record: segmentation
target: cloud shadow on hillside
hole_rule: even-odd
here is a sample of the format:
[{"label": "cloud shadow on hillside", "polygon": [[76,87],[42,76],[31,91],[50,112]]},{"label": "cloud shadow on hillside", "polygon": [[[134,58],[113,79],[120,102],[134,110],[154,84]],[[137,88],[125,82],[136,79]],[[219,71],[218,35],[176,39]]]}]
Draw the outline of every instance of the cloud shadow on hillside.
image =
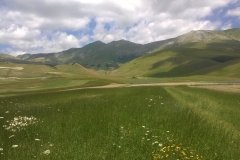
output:
[{"label": "cloud shadow on hillside", "polygon": [[[240,47],[240,43],[231,43],[228,41],[220,43],[213,43],[207,44],[206,48],[200,49],[202,48],[194,48],[194,47],[196,43],[190,43],[182,46],[178,46],[171,48],[166,48],[150,55],[148,56],[154,56],[158,54],[166,53],[167,52],[171,52],[175,53],[175,56],[167,58],[167,59],[154,63],[150,69],[151,72],[151,70],[155,70],[160,67],[165,65],[165,64],[169,63],[174,66],[176,66],[166,72],[159,72],[147,74],[146,76],[153,77],[174,77],[185,76],[190,75],[197,71],[205,69],[209,67],[212,67],[216,65],[240,58],[240,53],[239,55]],[[204,73],[207,74],[208,72]],[[203,53],[206,52],[206,54]]]}]

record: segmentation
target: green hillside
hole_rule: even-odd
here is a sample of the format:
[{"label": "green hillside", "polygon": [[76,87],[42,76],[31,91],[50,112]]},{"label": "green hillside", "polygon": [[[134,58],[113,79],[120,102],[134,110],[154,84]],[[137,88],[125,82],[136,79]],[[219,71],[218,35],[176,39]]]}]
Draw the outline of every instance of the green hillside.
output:
[{"label": "green hillside", "polygon": [[61,64],[63,65],[58,65],[57,64],[56,69],[65,73],[73,74],[77,76],[84,77],[89,77],[98,76],[98,75],[95,71],[88,69],[87,69],[84,67],[78,64],[71,64],[65,65],[67,64]]},{"label": "green hillside", "polygon": [[45,54],[46,53],[33,54],[29,54],[19,55],[17,58],[24,60],[29,61],[36,63],[44,64],[53,65],[53,66],[61,64],[78,63],[85,67],[90,68],[96,70],[110,70],[117,69],[120,65],[130,61],[145,54],[158,48],[170,40],[153,42],[145,45],[135,43],[124,40],[120,40],[118,41],[114,41],[107,44],[99,41],[94,42],[87,45],[81,48],[72,48],[68,50],[60,52],[55,53],[51,53]]},{"label": "green hillside", "polygon": [[134,49],[135,51],[138,46],[138,44],[130,43],[132,42],[125,41],[121,40],[123,41],[118,41],[112,42],[108,44],[105,44],[101,42],[95,42],[84,47],[80,50],[71,58],[66,61],[68,63],[79,63],[88,68],[92,68],[96,70],[103,69],[107,70],[110,69],[118,68],[118,63],[123,63],[126,61],[132,60],[132,59],[136,58],[136,55],[135,57],[133,51]]},{"label": "green hillside", "polygon": [[15,59],[15,57],[7,54],[0,53],[0,59],[9,58]]},{"label": "green hillside", "polygon": [[0,63],[0,77],[8,77],[25,78],[31,78],[40,77],[44,77],[52,73],[55,73],[60,72],[55,69],[55,68],[45,65],[26,64],[20,64],[10,63],[2,62],[4,63]]},{"label": "green hillside", "polygon": [[84,77],[88,77],[92,76],[93,77],[98,75],[97,73],[91,70],[87,69],[82,66],[78,64],[58,65],[54,67],[46,65],[25,64],[19,64],[9,63],[3,62],[5,63],[0,63],[0,77],[4,77],[7,78],[11,77],[20,78],[33,78],[40,77],[38,78],[55,77],[62,77],[71,76]]},{"label": "green hillside", "polygon": [[38,63],[31,61],[26,60],[16,57],[6,54],[0,53],[0,63],[6,62],[9,63],[24,64],[38,64]]},{"label": "green hillside", "polygon": [[231,77],[236,77],[240,78],[240,59],[237,59],[233,60],[223,63],[207,68],[199,71],[197,71],[191,74],[204,75],[214,76]]},{"label": "green hillside", "polygon": [[233,29],[225,30],[224,32],[233,37],[239,40],[240,40],[240,29],[239,28],[235,28]]},{"label": "green hillside", "polygon": [[240,43],[208,43],[204,42],[204,43],[199,42],[197,43],[188,43],[181,46],[168,48],[159,50],[145,56],[136,59],[132,61],[125,64],[118,69],[109,74],[113,76],[138,77],[156,77],[160,78],[171,77],[180,77],[192,75],[198,71],[221,64],[229,64],[226,62],[236,59],[240,58],[239,47]]}]

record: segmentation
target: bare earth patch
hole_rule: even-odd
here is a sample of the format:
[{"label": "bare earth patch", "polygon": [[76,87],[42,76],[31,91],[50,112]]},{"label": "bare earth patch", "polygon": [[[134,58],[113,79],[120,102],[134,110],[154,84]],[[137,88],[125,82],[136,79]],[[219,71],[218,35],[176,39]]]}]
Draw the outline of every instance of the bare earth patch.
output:
[{"label": "bare earth patch", "polygon": [[229,92],[233,92],[235,93],[240,92],[240,84],[232,84],[226,85],[220,84],[222,85],[210,85],[194,86],[191,87],[201,88],[204,88],[214,90]]},{"label": "bare earth patch", "polygon": [[[131,87],[148,86],[176,86],[183,85],[196,87],[200,87],[215,86],[225,85],[228,86],[233,85],[228,83],[224,83],[208,82],[171,82],[167,83],[157,83],[141,84],[112,84],[104,86],[87,87],[84,88],[110,88],[127,87]],[[236,84],[234,84],[235,85],[239,86],[240,88],[240,84],[238,83]]]},{"label": "bare earth patch", "polygon": [[[231,92],[236,91],[240,92],[240,83],[231,84],[227,83],[223,83],[209,82],[170,82],[168,83],[159,83],[141,84],[111,84],[103,86],[85,87],[81,88],[77,88],[61,90],[62,91],[66,91],[73,90],[95,88],[95,89],[100,88],[112,88],[127,87],[131,87],[148,86],[175,86],[184,85],[194,87],[204,88],[213,89],[217,89],[223,91],[227,91]],[[231,91],[230,91],[229,87],[230,88],[231,86]],[[220,89],[221,88],[223,89]]]},{"label": "bare earth patch", "polygon": [[23,70],[25,68],[21,67],[0,67],[0,69],[6,69],[19,70]]}]

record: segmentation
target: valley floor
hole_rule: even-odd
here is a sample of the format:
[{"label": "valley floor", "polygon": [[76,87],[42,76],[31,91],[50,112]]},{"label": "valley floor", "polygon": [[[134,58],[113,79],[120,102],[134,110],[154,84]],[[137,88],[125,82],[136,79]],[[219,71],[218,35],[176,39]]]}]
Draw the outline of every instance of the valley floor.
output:
[{"label": "valley floor", "polygon": [[[155,160],[166,159],[173,160],[180,159],[184,160],[189,159],[195,160],[200,159],[210,159],[237,160],[240,156],[239,150],[240,146],[240,107],[239,92],[227,92],[213,89],[219,86],[226,89],[231,87],[234,88],[240,86],[235,84],[230,85],[210,83],[206,85],[190,82],[192,83],[175,83],[153,84],[130,85],[122,84],[91,88],[86,88],[71,90],[36,92],[21,92],[21,94],[3,97],[0,97],[0,125],[2,128],[0,131],[0,159],[16,159],[20,160],[31,159],[104,159],[128,160],[133,159],[151,159]],[[208,89],[202,87],[208,87]]]}]

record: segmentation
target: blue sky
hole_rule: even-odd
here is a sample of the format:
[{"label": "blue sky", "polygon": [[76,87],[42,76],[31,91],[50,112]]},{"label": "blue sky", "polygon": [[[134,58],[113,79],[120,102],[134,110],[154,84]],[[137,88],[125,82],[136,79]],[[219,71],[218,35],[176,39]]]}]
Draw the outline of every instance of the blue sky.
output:
[{"label": "blue sky", "polygon": [[174,37],[184,34],[193,30],[223,30],[233,28],[240,28],[240,0],[200,0],[180,0],[176,1],[162,0],[153,0],[149,1],[143,0],[123,0],[119,1],[113,0],[43,0],[39,1],[35,0],[0,0],[0,53],[4,53],[13,55],[17,55],[27,53],[44,53],[57,52],[75,47],[81,47],[91,42],[99,40],[107,43],[118,40],[123,39],[142,44]]}]

